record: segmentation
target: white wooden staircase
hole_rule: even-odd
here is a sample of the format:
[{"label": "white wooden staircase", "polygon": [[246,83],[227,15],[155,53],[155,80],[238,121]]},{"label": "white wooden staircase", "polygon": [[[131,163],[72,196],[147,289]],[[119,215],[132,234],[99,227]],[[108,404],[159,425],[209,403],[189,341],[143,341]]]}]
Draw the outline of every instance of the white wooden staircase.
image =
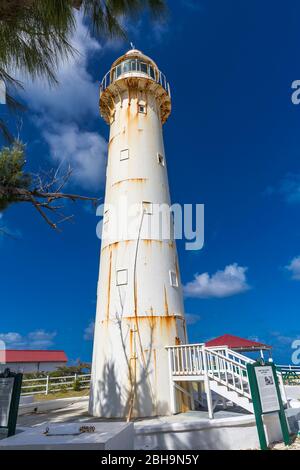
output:
[{"label": "white wooden staircase", "polygon": [[[209,417],[213,419],[213,411],[215,406],[221,401],[225,407],[229,401],[253,414],[253,407],[247,371],[247,363],[253,363],[253,360],[226,347],[219,347],[209,348],[202,344],[193,344],[189,345],[180,345],[167,347],[169,358],[171,407],[174,413],[178,412],[177,406],[176,389],[189,395],[191,399],[192,407],[194,407],[194,400],[198,401],[202,404],[206,400],[209,413]],[[279,382],[282,394],[283,402],[286,403],[286,401],[281,374],[278,373]],[[197,383],[201,386],[198,388],[199,392],[195,396],[193,383]],[[182,382],[190,382],[189,387],[182,387]],[[205,398],[202,394],[203,388],[205,392]]]}]

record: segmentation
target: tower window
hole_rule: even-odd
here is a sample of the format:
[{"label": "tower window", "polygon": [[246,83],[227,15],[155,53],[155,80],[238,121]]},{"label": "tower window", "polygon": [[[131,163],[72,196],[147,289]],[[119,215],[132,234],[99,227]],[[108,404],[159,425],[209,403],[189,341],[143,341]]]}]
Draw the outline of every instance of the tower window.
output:
[{"label": "tower window", "polygon": [[149,69],[149,73],[152,79],[155,80],[155,73],[153,68],[150,64]]},{"label": "tower window", "polygon": [[178,280],[177,275],[175,271],[170,270],[169,273],[170,281],[170,285],[173,287],[178,287]]},{"label": "tower window", "polygon": [[153,212],[153,206],[151,202],[143,201],[142,203],[142,207],[144,214],[150,214],[150,216]]},{"label": "tower window", "polygon": [[121,75],[122,71],[122,64],[119,64],[116,68],[116,78],[117,78]]},{"label": "tower window", "polygon": [[116,282],[117,286],[126,285],[128,284],[128,270],[126,269],[119,269],[121,270],[117,270],[116,275]]},{"label": "tower window", "polygon": [[129,159],[129,149],[124,149],[120,151],[120,161],[126,160]]},{"label": "tower window", "polygon": [[146,104],[140,103],[138,105],[138,112],[144,114],[146,114],[147,108],[146,109]]},{"label": "tower window", "polygon": [[157,154],[157,159],[159,164],[163,166],[165,165],[164,158],[162,154],[158,153]]},{"label": "tower window", "polygon": [[115,120],[115,111],[111,113],[110,118],[110,124],[112,124]]},{"label": "tower window", "polygon": [[147,74],[148,70],[147,71],[148,67],[147,64],[142,62],[140,64],[140,71],[146,74]]},{"label": "tower window", "polygon": [[104,224],[108,222],[109,220],[109,209],[106,209],[104,212],[103,222]]},{"label": "tower window", "polygon": [[136,71],[137,69],[137,60],[135,59],[136,60],[132,60],[131,59],[130,64],[131,71]]}]

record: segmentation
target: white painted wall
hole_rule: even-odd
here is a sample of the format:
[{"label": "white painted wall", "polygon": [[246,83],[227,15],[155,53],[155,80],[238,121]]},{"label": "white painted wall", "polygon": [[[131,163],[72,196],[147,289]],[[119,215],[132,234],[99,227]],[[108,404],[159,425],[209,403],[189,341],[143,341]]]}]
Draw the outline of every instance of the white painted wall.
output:
[{"label": "white painted wall", "polygon": [[14,372],[32,373],[35,372],[49,372],[54,371],[59,367],[66,365],[66,363],[64,362],[44,362],[46,363],[40,362],[41,363],[36,362],[34,363],[14,363],[0,364],[0,372],[2,372],[7,368]]},{"label": "white painted wall", "polygon": [[74,430],[77,431],[84,423],[68,423],[51,424],[50,427],[55,434],[50,437],[44,434],[46,428],[48,423],[35,427],[25,428],[13,436],[0,440],[0,450],[98,450],[132,450],[134,442],[134,428],[133,423],[101,422],[103,423],[85,423],[90,426],[94,426],[95,430],[93,433],[83,433],[76,435],[73,434]]},{"label": "white painted wall", "polygon": [[[300,400],[300,389],[300,385],[285,385],[285,389],[286,393],[288,399]],[[300,401],[299,402],[299,407],[300,405]]]},{"label": "white painted wall", "polygon": [[[260,448],[259,440],[254,415],[248,415],[210,420],[208,419],[198,419],[186,421],[184,415],[178,415],[170,422],[164,422],[154,425],[150,423],[139,422],[135,423],[135,449],[154,450],[156,449],[163,450],[248,450]],[[268,445],[282,440],[282,434],[278,416],[274,413],[263,417],[265,432]],[[296,423],[300,416],[300,408],[294,410],[290,409],[286,411],[287,418],[292,432],[297,432],[298,429]]]}]

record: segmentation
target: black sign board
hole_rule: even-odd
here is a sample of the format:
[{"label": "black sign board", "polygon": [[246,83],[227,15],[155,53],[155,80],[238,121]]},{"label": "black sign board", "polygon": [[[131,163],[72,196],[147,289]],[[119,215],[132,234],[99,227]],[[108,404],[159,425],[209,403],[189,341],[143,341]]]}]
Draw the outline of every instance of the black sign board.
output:
[{"label": "black sign board", "polygon": [[20,398],[22,381],[22,373],[12,373],[9,369],[5,369],[5,371],[0,374],[0,430],[6,431],[6,435],[7,437],[11,436],[15,434],[16,425]]}]

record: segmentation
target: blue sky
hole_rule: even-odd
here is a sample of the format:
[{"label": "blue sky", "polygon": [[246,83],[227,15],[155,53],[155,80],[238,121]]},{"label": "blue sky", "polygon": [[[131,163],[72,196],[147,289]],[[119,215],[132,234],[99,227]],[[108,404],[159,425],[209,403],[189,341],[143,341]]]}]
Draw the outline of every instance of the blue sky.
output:
[{"label": "blue sky", "polygon": [[[152,25],[145,16],[128,25],[130,40],[140,49],[155,60],[171,82],[173,113],[164,127],[164,134],[172,201],[180,203],[205,203],[205,245],[201,251],[185,251],[183,242],[178,242],[182,281],[186,286],[185,309],[188,315],[190,341],[199,342],[226,332],[274,344],[274,358],[281,363],[291,362],[291,342],[299,337],[300,285],[300,171],[299,147],[300,107],[291,102],[292,82],[300,78],[299,48],[300,30],[298,22],[300,7],[298,0],[290,0],[287,4],[281,1],[202,0],[197,2],[180,0],[170,3],[170,16],[164,25]],[[1,276],[0,336],[10,347],[53,348],[65,350],[70,360],[91,360],[91,323],[94,319],[100,243],[95,232],[98,219],[90,205],[78,203],[67,208],[75,217],[74,223],[64,223],[62,233],[53,232],[29,205],[14,205],[1,215],[0,225],[6,227],[14,237],[0,237]],[[108,128],[97,113],[98,83],[116,58],[129,48],[128,44],[93,40],[79,15],[77,31],[72,41],[82,54],[59,68],[60,87],[50,90],[43,82],[26,83],[23,99],[30,110],[18,122],[17,129],[27,146],[28,169],[33,171],[58,165],[62,161],[70,163],[74,169],[70,190],[103,198],[106,151]]]}]

